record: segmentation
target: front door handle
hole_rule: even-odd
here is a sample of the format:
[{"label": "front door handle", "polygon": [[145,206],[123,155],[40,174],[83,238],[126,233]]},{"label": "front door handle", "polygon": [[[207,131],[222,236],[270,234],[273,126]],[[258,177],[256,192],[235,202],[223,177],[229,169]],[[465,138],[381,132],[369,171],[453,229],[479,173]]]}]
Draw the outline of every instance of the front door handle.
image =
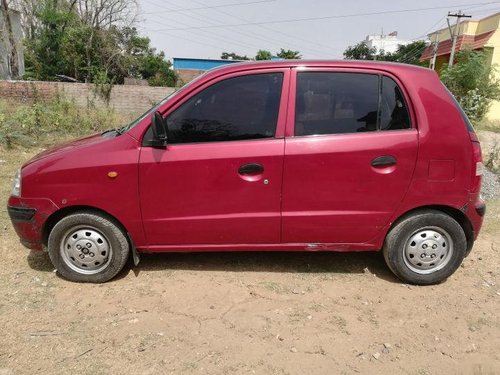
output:
[{"label": "front door handle", "polygon": [[371,164],[373,167],[390,166],[394,165],[397,163],[397,159],[393,156],[387,155],[383,155],[385,156],[380,156],[372,160]]},{"label": "front door handle", "polygon": [[255,163],[251,163],[240,166],[238,173],[242,175],[251,175],[260,174],[264,172],[264,168],[261,164]]}]

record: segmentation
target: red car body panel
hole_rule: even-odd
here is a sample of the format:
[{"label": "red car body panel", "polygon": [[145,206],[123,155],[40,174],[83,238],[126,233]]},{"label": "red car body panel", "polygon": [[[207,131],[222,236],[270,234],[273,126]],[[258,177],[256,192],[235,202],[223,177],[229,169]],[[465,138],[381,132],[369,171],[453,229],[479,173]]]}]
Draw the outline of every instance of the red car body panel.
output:
[{"label": "red car body panel", "polygon": [[[280,243],[281,218],[280,207],[284,150],[284,130],[286,122],[286,108],[289,85],[290,69],[265,69],[260,72],[272,73],[279,72],[284,74],[280,107],[277,123],[276,139],[184,144],[169,146],[168,151],[152,148],[142,148],[139,165],[139,181],[144,227],[149,245],[218,244],[229,244]],[[239,167],[249,163],[257,163],[264,166],[264,172],[253,176],[241,176],[238,172]],[[211,84],[236,75],[231,74],[211,80],[193,90],[190,95],[196,94]],[[166,107],[162,112],[166,116],[178,107],[179,103]],[[164,176],[164,183],[157,183],[159,176]]]},{"label": "red car body panel", "polygon": [[[125,134],[112,138],[97,135],[76,141],[38,155],[22,167],[22,195],[10,197],[8,204],[11,209],[31,208],[36,212],[28,220],[12,220],[17,232],[26,246],[39,250],[45,242],[48,230],[58,216],[84,208],[93,208],[108,213],[122,225],[139,251],[309,250],[343,251],[380,249],[391,225],[406,213],[421,207],[441,207],[462,213],[475,238],[482,225],[481,202],[477,185],[474,137],[468,130],[453,100],[432,71],[408,65],[357,61],[287,61],[234,64],[207,72],[157,107],[164,116],[169,114],[193,95],[220,80],[245,74],[283,71],[284,77],[275,139],[168,145],[165,149],[143,146],[142,141],[152,122],[147,115]],[[296,73],[303,70],[324,71],[367,72],[391,76],[401,88],[409,107],[412,129],[365,133],[294,137]],[[237,169],[245,163],[258,163],[264,165],[264,172],[253,176],[241,176]],[[382,154],[397,158],[397,164],[384,168],[371,167],[371,161]]]},{"label": "red car body panel", "polygon": [[[280,199],[281,193],[284,143],[283,139],[264,140],[178,145],[170,146],[168,153],[160,149],[146,148],[141,152],[139,179],[144,227],[149,245],[195,244],[280,243]],[[250,163],[258,163],[264,166],[264,173],[249,177],[238,175],[238,167]],[[158,183],[158,176],[165,176],[163,183]],[[264,179],[268,180],[270,184],[263,184]]]},{"label": "red car body panel", "polygon": [[[285,155],[282,213],[283,217],[283,242],[358,243],[370,242],[389,221],[393,213],[400,205],[406,193],[414,170],[417,152],[418,138],[417,130],[371,134],[348,134],[325,136],[300,137],[287,139]],[[392,155],[398,160],[396,165],[379,168],[371,166],[371,160],[384,155]]]},{"label": "red car body panel", "polygon": [[[11,197],[8,204],[12,207],[22,205],[36,209],[36,213],[33,219],[36,223],[36,228],[42,228],[47,218],[60,209],[71,209],[71,207],[83,207],[99,209],[113,216],[122,224],[138,243],[145,243],[140,210],[137,180],[138,170],[138,159],[140,150],[137,140],[125,134],[115,138],[90,137],[71,143],[72,147],[57,148],[54,153],[46,153],[37,156],[26,164],[22,169],[23,184],[21,198]],[[37,243],[36,249],[40,249],[43,241],[41,230],[33,232],[29,239],[29,243]],[[115,172],[119,175],[115,178],[107,177],[109,172]],[[46,200],[52,201],[52,205],[47,205]]]},{"label": "red car body panel", "polygon": [[34,211],[34,215],[28,220],[19,220],[12,217],[12,222],[15,230],[20,239],[22,244],[28,248],[39,251],[43,250],[43,245],[42,236],[43,228],[49,216],[60,209],[51,200],[43,198],[22,198],[10,196],[8,203],[9,207],[24,208]]}]

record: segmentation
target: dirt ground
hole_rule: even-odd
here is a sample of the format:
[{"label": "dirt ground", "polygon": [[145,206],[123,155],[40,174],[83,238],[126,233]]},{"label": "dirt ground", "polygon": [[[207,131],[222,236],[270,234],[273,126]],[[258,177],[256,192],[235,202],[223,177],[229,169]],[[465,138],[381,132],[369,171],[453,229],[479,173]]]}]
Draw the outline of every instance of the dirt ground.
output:
[{"label": "dirt ground", "polygon": [[[123,373],[146,374],[180,373],[193,374],[361,374],[500,374],[500,201],[489,202],[484,228],[471,254],[455,274],[441,285],[428,287],[407,286],[393,277],[379,253],[350,254],[320,253],[233,253],[144,255],[138,268],[129,267],[114,281],[101,285],[83,285],[62,280],[54,271],[46,254],[29,252],[20,245],[7,217],[5,206],[0,209],[0,253],[3,264],[0,268],[0,375],[41,373],[58,374],[98,374]],[[13,173],[30,156],[29,152],[0,150],[0,202],[6,202]]]}]

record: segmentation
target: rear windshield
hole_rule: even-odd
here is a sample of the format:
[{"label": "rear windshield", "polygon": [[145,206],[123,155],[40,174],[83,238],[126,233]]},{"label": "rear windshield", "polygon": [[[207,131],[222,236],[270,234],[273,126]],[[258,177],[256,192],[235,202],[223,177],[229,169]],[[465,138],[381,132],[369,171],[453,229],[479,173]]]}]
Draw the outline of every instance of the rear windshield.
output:
[{"label": "rear windshield", "polygon": [[460,113],[469,132],[475,132],[471,122],[470,121],[468,117],[465,113],[453,94],[450,91],[447,87],[443,84],[444,87],[455,104]]}]

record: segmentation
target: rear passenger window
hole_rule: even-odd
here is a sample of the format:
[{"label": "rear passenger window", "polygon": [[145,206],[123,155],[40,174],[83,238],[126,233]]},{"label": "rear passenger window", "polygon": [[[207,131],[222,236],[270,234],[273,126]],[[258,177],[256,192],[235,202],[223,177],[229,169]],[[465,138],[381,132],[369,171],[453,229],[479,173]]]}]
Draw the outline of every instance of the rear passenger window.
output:
[{"label": "rear passenger window", "polygon": [[295,136],[365,132],[381,130],[410,129],[410,120],[406,104],[402,93],[397,85],[391,78],[374,74],[330,72],[299,72],[297,81]]}]

